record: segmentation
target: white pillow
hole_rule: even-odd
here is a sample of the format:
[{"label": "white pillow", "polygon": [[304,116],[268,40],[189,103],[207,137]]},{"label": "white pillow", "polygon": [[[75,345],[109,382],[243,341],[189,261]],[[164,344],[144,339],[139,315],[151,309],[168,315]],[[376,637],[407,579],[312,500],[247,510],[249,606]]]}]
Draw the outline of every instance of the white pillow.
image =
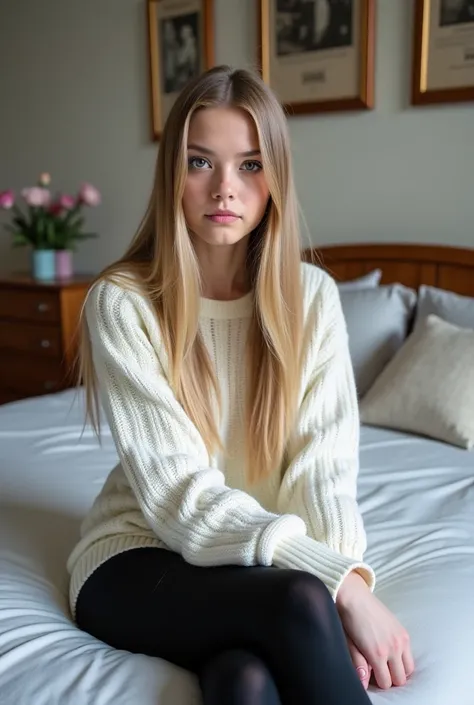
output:
[{"label": "white pillow", "polygon": [[359,397],[363,397],[385,366],[404,343],[412,320],[416,303],[416,292],[399,284],[361,289],[349,289],[340,291],[341,303],[348,331],[350,353]]},{"label": "white pillow", "polygon": [[390,428],[427,436],[454,445],[470,449],[474,446],[474,330],[462,328],[446,322],[434,315],[430,315],[420,323],[401,349],[383,371],[360,404],[360,415],[363,423]]},{"label": "white pillow", "polygon": [[445,290],[424,285],[419,288],[418,303],[416,317],[416,326],[430,314],[434,314],[446,321],[462,327],[474,329],[474,298],[464,296]]},{"label": "white pillow", "polygon": [[338,287],[340,291],[364,288],[369,288],[376,287],[379,285],[382,275],[382,269],[375,269],[367,274],[355,279],[347,281],[338,282]]}]

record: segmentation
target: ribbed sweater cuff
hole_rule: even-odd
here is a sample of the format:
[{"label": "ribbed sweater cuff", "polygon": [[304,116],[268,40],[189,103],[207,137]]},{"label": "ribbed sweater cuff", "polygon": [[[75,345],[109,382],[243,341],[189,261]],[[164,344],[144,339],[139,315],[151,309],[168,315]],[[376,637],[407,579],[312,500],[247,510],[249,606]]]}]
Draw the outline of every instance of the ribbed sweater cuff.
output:
[{"label": "ribbed sweater cuff", "polygon": [[274,551],[273,558],[273,564],[280,568],[287,568],[307,571],[320,579],[327,587],[335,602],[338,591],[344,579],[351,571],[356,570],[365,580],[372,591],[375,585],[375,575],[371,567],[364,562],[341,555],[324,544],[305,535],[301,536],[297,535],[281,539]]},{"label": "ribbed sweater cuff", "polygon": [[269,566],[272,564],[274,554],[276,546],[286,537],[296,535],[304,536],[306,532],[306,526],[304,522],[300,517],[290,514],[286,514],[281,516],[269,524],[263,532],[260,538],[258,546],[257,560],[260,565]]}]

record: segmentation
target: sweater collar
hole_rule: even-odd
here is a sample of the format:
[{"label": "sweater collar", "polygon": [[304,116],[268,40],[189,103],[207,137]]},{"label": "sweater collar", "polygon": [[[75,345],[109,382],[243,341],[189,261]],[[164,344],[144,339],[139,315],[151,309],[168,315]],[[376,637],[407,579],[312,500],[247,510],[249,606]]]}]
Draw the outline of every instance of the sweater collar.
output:
[{"label": "sweater collar", "polygon": [[201,297],[200,302],[200,317],[211,319],[231,319],[251,317],[253,309],[253,291],[237,299],[228,301],[209,299]]}]

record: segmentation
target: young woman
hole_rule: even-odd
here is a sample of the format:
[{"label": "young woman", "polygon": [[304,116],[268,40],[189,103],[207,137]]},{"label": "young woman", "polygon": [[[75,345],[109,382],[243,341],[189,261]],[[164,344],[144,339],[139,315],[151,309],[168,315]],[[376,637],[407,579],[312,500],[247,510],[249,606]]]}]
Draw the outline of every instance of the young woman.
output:
[{"label": "young woman", "polygon": [[71,608],[79,627],[115,647],[160,657],[198,674],[205,705],[363,705],[369,703],[366,689],[371,671],[381,688],[404,684],[414,667],[407,632],[373,594],[374,571],[362,560],[367,540],[356,500],[359,428],[357,401],[344,321],[335,282],[318,267],[302,263],[286,118],[277,100],[257,75],[217,66],[189,84],[175,102],[161,138],[154,187],[144,220],[124,257],[104,271],[89,292],[84,311],[82,370],[90,416],[99,432],[99,401],[103,406],[120,458],[82,525],[80,540],[69,558]]}]

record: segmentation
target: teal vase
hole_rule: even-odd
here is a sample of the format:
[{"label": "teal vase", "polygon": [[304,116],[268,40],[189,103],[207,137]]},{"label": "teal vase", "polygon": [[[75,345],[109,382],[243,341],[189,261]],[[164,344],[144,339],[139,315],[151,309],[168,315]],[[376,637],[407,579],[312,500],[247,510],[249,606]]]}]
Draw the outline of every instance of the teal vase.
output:
[{"label": "teal vase", "polygon": [[40,281],[51,281],[55,279],[55,250],[34,250],[32,254],[32,270],[33,278]]}]

